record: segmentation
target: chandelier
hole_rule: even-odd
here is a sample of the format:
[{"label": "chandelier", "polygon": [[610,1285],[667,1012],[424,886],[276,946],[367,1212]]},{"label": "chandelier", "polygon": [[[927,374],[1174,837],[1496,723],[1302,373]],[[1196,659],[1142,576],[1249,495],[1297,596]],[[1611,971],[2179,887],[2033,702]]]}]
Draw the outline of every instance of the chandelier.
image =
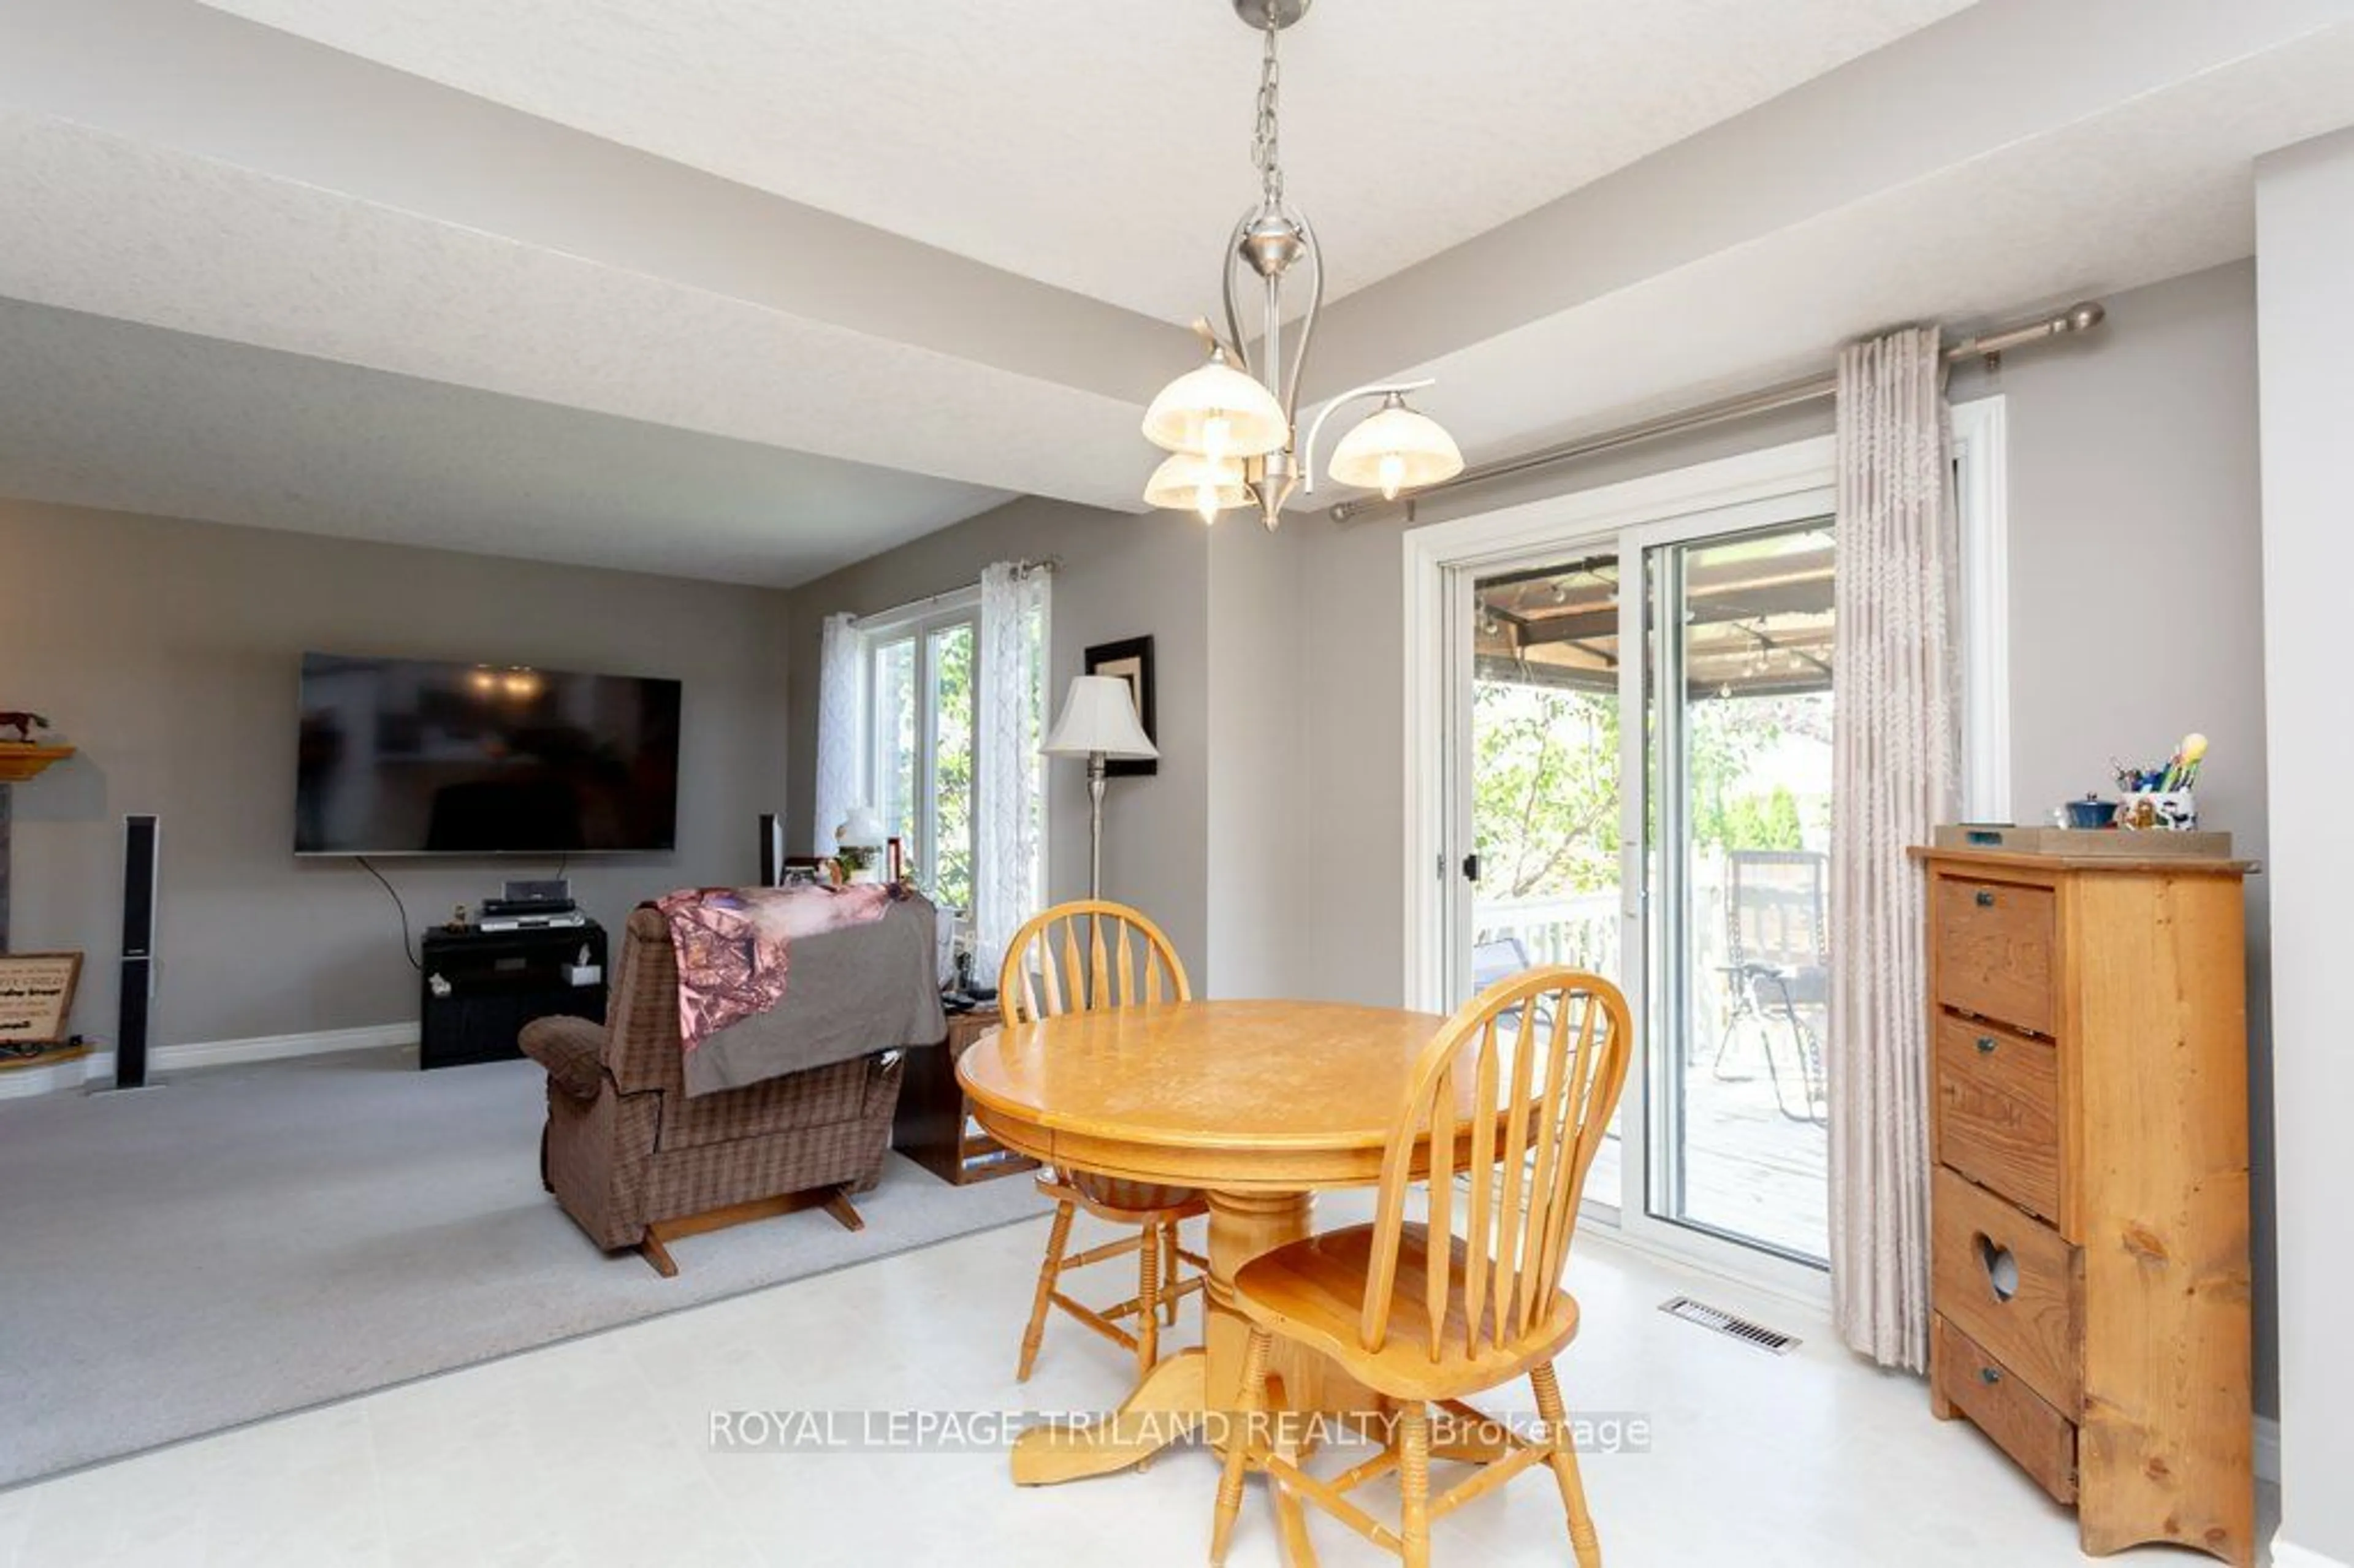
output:
[{"label": "chandelier", "polygon": [[[1153,399],[1143,420],[1143,435],[1171,454],[1151,475],[1143,496],[1150,505],[1195,510],[1207,524],[1226,508],[1256,505],[1267,529],[1274,531],[1295,485],[1313,493],[1315,445],[1324,423],[1338,408],[1360,398],[1379,397],[1381,406],[1342,437],[1328,469],[1333,482],[1378,491],[1386,498],[1452,477],[1464,468],[1456,442],[1438,423],[1407,406],[1405,396],[1432,384],[1428,380],[1367,384],[1331,398],[1300,440],[1296,422],[1300,377],[1320,311],[1325,269],[1313,228],[1286,196],[1279,152],[1279,35],[1306,13],[1313,0],[1232,0],[1238,16],[1265,37],[1253,152],[1261,186],[1259,199],[1235,226],[1224,259],[1225,336],[1203,318],[1194,322],[1207,361],[1173,380]],[[1306,305],[1287,362],[1284,289],[1296,275],[1304,280]],[[1243,331],[1238,292],[1251,290],[1244,268],[1257,281],[1258,330],[1256,358]]]}]

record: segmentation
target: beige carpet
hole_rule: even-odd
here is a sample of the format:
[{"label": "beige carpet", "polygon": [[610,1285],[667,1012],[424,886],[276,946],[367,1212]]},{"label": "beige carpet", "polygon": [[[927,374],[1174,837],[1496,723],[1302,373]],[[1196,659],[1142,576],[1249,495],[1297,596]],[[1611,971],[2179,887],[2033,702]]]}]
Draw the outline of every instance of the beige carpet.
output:
[{"label": "beige carpet", "polygon": [[525,1062],[419,1073],[406,1052],[365,1053],[181,1075],[164,1087],[135,1094],[48,1097],[0,1103],[0,1487],[1032,1216],[1043,1208],[1029,1181],[1014,1178],[957,1190],[894,1155],[880,1188],[858,1200],[867,1228],[854,1234],[815,1210],[675,1243],[681,1277],[664,1281],[634,1255],[600,1255],[540,1187],[535,1162],[544,1078]]}]

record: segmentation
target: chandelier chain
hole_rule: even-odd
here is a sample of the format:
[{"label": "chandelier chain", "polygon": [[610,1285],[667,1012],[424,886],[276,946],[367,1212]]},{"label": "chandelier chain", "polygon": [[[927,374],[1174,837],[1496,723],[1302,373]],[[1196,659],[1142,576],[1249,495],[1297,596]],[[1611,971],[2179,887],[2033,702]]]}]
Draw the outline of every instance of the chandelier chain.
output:
[{"label": "chandelier chain", "polygon": [[1279,207],[1283,198],[1283,178],[1279,151],[1279,102],[1280,73],[1278,48],[1279,29],[1274,0],[1268,0],[1262,69],[1257,97],[1253,154],[1255,164],[1261,174],[1263,196],[1269,207]]}]

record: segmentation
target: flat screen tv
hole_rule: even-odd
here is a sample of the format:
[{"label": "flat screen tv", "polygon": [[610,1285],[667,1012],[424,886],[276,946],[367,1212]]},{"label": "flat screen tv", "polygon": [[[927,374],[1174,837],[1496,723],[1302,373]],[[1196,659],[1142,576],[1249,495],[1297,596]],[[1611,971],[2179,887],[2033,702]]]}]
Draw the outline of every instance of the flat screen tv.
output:
[{"label": "flat screen tv", "polygon": [[302,656],[297,771],[296,853],[328,855],[563,853],[668,851],[674,848],[682,687],[675,680],[576,673],[523,666],[355,657],[313,652]]}]

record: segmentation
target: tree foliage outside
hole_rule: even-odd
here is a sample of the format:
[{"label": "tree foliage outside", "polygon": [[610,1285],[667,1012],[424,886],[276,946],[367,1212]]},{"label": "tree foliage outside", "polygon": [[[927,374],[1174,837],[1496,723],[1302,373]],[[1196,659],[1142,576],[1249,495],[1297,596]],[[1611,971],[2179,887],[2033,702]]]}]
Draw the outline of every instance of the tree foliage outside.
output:
[{"label": "tree foliage outside", "polygon": [[[916,636],[899,638],[876,648],[872,671],[876,688],[876,724],[885,732],[879,757],[879,810],[887,833],[899,839],[909,855],[912,874],[942,907],[970,909],[971,897],[976,760],[975,631],[970,622],[936,628],[928,636],[929,692],[919,692]],[[922,703],[930,704],[934,749],[930,796],[921,796],[918,716]],[[913,860],[919,814],[932,852],[928,867]]]},{"label": "tree foliage outside", "polygon": [[[1482,857],[1482,895],[1498,901],[1570,896],[1614,889],[1620,883],[1619,729],[1617,694],[1482,678],[1474,693],[1474,827]],[[1694,702],[1687,711],[1691,834],[1699,850],[1801,848],[1822,840],[1828,829],[1828,797],[1800,796],[1781,782],[1761,790],[1750,776],[1756,764],[1791,736],[1829,744],[1829,693],[1768,696],[1728,696]]]},{"label": "tree foliage outside", "polygon": [[934,900],[944,908],[970,909],[971,902],[976,754],[974,664],[976,633],[971,623],[961,623],[934,631],[931,647],[934,672],[935,785],[931,804],[930,839],[934,862],[929,881]]}]

